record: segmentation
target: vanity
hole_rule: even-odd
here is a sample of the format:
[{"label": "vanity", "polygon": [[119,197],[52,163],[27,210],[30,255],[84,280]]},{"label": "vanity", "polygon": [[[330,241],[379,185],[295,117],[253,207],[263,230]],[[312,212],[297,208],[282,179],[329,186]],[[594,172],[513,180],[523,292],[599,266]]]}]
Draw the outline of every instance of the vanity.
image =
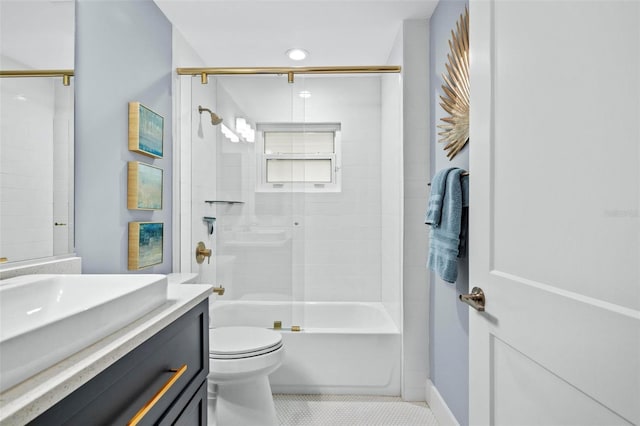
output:
[{"label": "vanity", "polygon": [[[207,395],[206,378],[208,374],[208,297],[211,293],[211,285],[166,285],[166,299],[139,318],[0,393],[0,425],[30,424],[35,425],[70,424],[86,425],[91,424],[172,424],[207,425]],[[41,341],[40,351],[55,350],[56,341]],[[3,344],[6,348],[11,339],[5,339]],[[100,321],[96,315],[91,321]]]}]

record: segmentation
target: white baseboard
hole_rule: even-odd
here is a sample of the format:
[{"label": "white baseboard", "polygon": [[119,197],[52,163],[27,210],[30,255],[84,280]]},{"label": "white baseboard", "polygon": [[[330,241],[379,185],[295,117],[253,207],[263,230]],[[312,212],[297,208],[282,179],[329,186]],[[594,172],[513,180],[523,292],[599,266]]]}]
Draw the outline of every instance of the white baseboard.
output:
[{"label": "white baseboard", "polygon": [[440,426],[460,426],[458,422],[437,389],[431,381],[427,379],[425,398],[427,403],[431,409]]}]

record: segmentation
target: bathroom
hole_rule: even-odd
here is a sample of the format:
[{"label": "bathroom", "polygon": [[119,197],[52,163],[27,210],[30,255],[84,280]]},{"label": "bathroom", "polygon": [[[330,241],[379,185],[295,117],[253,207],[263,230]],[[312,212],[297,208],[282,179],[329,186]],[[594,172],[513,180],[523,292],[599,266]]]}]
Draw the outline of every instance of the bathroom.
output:
[{"label": "bathroom", "polygon": [[[300,91],[301,86],[310,89],[320,81],[334,82],[332,90],[347,90],[354,84],[361,85],[351,89],[354,95],[363,99],[353,99],[354,103],[371,102],[367,110],[368,117],[356,116],[343,124],[350,146],[343,145],[345,174],[359,167],[370,175],[357,178],[359,187],[353,188],[353,181],[343,181],[344,192],[335,194],[325,194],[332,197],[333,203],[322,207],[317,217],[309,217],[309,221],[321,219],[320,212],[329,217],[335,230],[334,234],[347,233],[352,224],[356,230],[340,237],[346,251],[334,257],[334,262],[342,265],[345,277],[325,275],[326,285],[316,283],[305,288],[305,281],[298,279],[297,288],[292,286],[291,249],[283,255],[291,264],[276,266],[289,272],[278,281],[287,283],[285,288],[279,287],[284,299],[298,298],[306,291],[321,293],[311,295],[309,300],[333,300],[329,296],[337,293],[341,302],[352,301],[386,303],[385,315],[394,317],[390,320],[395,331],[390,336],[394,343],[390,350],[390,362],[380,358],[387,373],[378,376],[389,390],[377,390],[378,393],[399,395],[401,383],[401,356],[400,336],[397,331],[401,323],[400,297],[401,215],[402,168],[400,124],[401,76],[397,73],[329,77],[297,75],[294,85],[287,83],[286,78],[272,76],[263,78],[279,87],[285,97]],[[230,250],[224,251],[225,237],[225,216],[227,221],[238,211],[248,212],[257,207],[246,197],[250,192],[245,188],[235,188],[234,184],[240,183],[249,188],[254,187],[249,178],[239,175],[247,171],[234,170],[232,165],[219,168],[235,178],[220,180],[232,188],[216,187],[216,176],[205,175],[191,181],[191,174],[188,169],[180,171],[186,174],[178,180],[178,159],[196,168],[206,166],[197,163],[209,149],[215,154],[217,143],[222,151],[221,135],[216,127],[210,125],[208,120],[195,111],[199,104],[217,111],[232,127],[235,113],[217,109],[217,81],[230,77],[211,77],[208,85],[200,85],[199,78],[179,77],[190,82],[175,91],[172,99],[166,91],[155,91],[151,97],[145,93],[138,93],[140,84],[127,79],[121,83],[130,88],[136,99],[143,99],[165,118],[165,126],[173,125],[174,132],[165,134],[165,158],[154,161],[154,165],[163,168],[165,181],[188,186],[188,190],[165,191],[163,203],[167,206],[177,205],[173,198],[180,194],[182,205],[194,211],[189,213],[174,211],[172,216],[168,208],[153,213],[153,220],[164,222],[165,229],[176,228],[178,222],[182,228],[180,233],[187,242],[179,245],[173,240],[176,250],[165,247],[163,264],[144,271],[166,273],[179,270],[201,272],[201,281],[225,286],[227,292],[218,298],[221,302],[244,295],[243,283],[237,278],[238,284],[228,281],[224,261],[234,253]],[[113,51],[117,58],[102,57],[99,62],[94,62],[91,56],[78,53],[82,46],[76,46],[75,76],[73,82],[76,93],[76,109],[77,117],[76,140],[87,139],[87,143],[76,148],[76,194],[75,207],[75,250],[82,258],[82,272],[96,273],[127,272],[126,257],[115,255],[107,247],[120,247],[114,251],[126,251],[126,236],[112,231],[128,221],[148,219],[148,213],[123,209],[119,185],[97,177],[114,173],[100,168],[118,169],[119,180],[126,180],[126,175],[122,169],[122,157],[127,154],[126,147],[105,151],[104,144],[126,131],[126,123],[119,119],[120,113],[119,101],[108,102],[113,90],[104,84],[93,84],[104,78],[112,82],[118,79],[115,73],[129,74],[126,69],[119,67],[105,67],[103,63],[139,63],[136,47],[130,45],[137,36],[123,34],[121,41],[126,47],[114,48],[115,38],[109,37],[103,41],[113,46],[105,51]],[[415,382],[406,384],[405,394],[412,392],[417,395],[411,399],[423,400],[427,366],[421,358],[427,351],[425,328],[422,335],[416,336],[416,344],[424,348],[407,356],[407,360],[415,365],[411,368]],[[184,116],[171,114],[172,102],[185,102],[184,93],[201,98],[190,102],[193,126],[179,126],[178,121]],[[205,65],[192,62],[188,45],[183,40],[184,46],[174,49],[171,69],[182,66]],[[82,102],[83,93],[92,93],[85,101],[93,106],[84,112],[91,115],[100,111],[102,129],[90,128],[84,129],[84,124],[93,120],[83,118],[79,106]],[[181,145],[182,149],[195,152],[173,153],[173,163],[169,159],[173,147],[171,142],[178,130],[193,132],[188,138],[194,143]],[[84,19],[78,18],[77,39],[83,41],[82,31],[95,31],[99,28],[90,20],[109,15],[91,10],[91,17]],[[193,252],[198,241],[203,241],[214,250],[214,255],[201,265],[197,264]],[[423,57],[426,50],[426,24],[420,20],[406,27],[406,33],[412,32],[422,39]],[[317,194],[309,194],[307,203],[299,194],[297,205],[309,211],[298,211],[299,215],[311,214],[319,204],[311,199]],[[242,196],[246,204],[238,206],[227,204],[213,205],[203,202],[213,197],[232,200]],[[171,27],[162,22],[164,33],[154,37],[158,45],[171,44]],[[302,121],[305,111],[301,104],[283,108],[286,114],[299,116],[292,121]],[[178,86],[166,68],[163,73],[154,77],[147,73],[151,81],[158,80]],[[211,237],[203,216],[217,216],[215,235]],[[361,163],[355,163],[353,139],[356,134],[363,153]],[[415,303],[415,321],[426,324],[426,312],[420,304]],[[425,167],[415,167],[413,173],[417,175],[414,179],[424,183],[429,179]],[[381,93],[383,79],[389,92],[382,120]],[[309,244],[317,239],[326,246],[321,234],[325,223],[315,224],[317,237],[309,239]],[[146,21],[153,30],[161,26],[152,20],[153,14],[146,13],[146,20],[139,20],[136,26]],[[92,87],[82,90],[82,71],[98,78],[84,81]],[[397,46],[395,57],[388,60],[391,65],[400,64],[401,46]],[[421,283],[416,283],[416,293],[425,301],[427,296]],[[314,121],[340,121],[348,118],[337,117],[310,118]],[[423,225],[417,224],[411,234],[426,236]],[[258,215],[247,215],[243,219],[249,227]],[[288,318],[276,317],[269,320],[281,320],[286,328],[292,325]],[[380,129],[387,133],[388,144],[381,144]],[[416,146],[420,156],[426,154],[426,144]],[[378,235],[385,231],[388,243],[383,245]],[[261,121],[286,121],[281,118],[264,117]],[[426,100],[420,97],[420,107],[427,113]],[[78,3],[76,17],[81,17],[83,4]],[[293,193],[281,196],[293,203]],[[347,223],[344,208],[348,204],[350,211]],[[152,73],[159,73],[157,65],[147,70]],[[321,91],[314,91],[313,96],[318,100],[321,96]],[[305,229],[311,229],[312,224],[304,220]],[[286,232],[290,233],[294,225],[290,221]],[[422,263],[416,257],[414,270]],[[93,102],[96,97],[102,98],[100,105]],[[266,288],[260,290],[264,293],[277,291]],[[298,239],[295,244],[307,244],[305,240]],[[86,46],[90,51],[97,50],[97,46]],[[371,124],[354,123],[366,119]],[[243,144],[227,147],[241,149]],[[128,11],[132,16],[142,11]],[[132,58],[122,58],[127,51]],[[188,197],[197,198],[198,202],[189,201]],[[131,28],[132,32],[138,33],[140,28]],[[310,265],[317,270],[324,266]],[[427,70],[415,70],[417,75]],[[198,138],[199,130],[205,139]],[[285,217],[273,219],[283,222]],[[272,227],[280,223],[266,223]],[[180,53],[187,58],[176,58]],[[336,104],[328,106],[335,111]],[[400,38],[391,42],[402,43]],[[394,202],[381,202],[383,198]],[[303,102],[297,95],[295,101]],[[381,162],[383,156],[389,161]],[[99,156],[99,165],[94,159]],[[355,258],[352,252],[360,253]],[[85,28],[82,22],[89,22]],[[97,219],[102,226],[96,226]],[[408,126],[405,132],[412,131]]]},{"label": "bathroom", "polygon": [[[210,84],[202,89],[198,78],[178,77],[174,71],[177,67],[216,66],[256,66],[254,63],[201,63],[184,38],[173,36],[171,23],[153,2],[119,2],[116,9],[105,4],[77,1],[76,6],[76,62],[62,66],[51,62],[41,68],[75,68],[73,87],[75,91],[75,220],[75,253],[82,258],[82,273],[127,273],[127,222],[150,220],[163,222],[165,227],[164,257],[161,264],[147,269],[144,273],[197,272],[214,275],[229,292],[216,298],[222,302],[245,291],[232,285],[239,278],[225,268],[225,226],[238,209],[251,209],[257,206],[215,205],[193,201],[197,197],[209,200],[208,189],[216,191],[212,196],[245,196],[252,179],[241,181],[245,187],[224,187],[225,182],[197,181],[185,169],[185,165],[197,167],[189,158],[200,158],[187,150],[216,149],[215,143],[204,147],[214,128],[202,117],[203,140],[197,139],[200,114],[195,109],[200,104],[217,112],[216,82],[228,77],[210,77]],[[438,417],[466,425],[469,417],[469,313],[466,306],[457,301],[457,295],[469,291],[469,271],[463,265],[456,285],[448,285],[429,275],[425,267],[428,231],[422,220],[428,195],[427,184],[435,172],[449,164],[469,170],[469,153],[464,150],[450,163],[437,142],[437,125],[440,114],[435,89],[441,84],[438,77],[444,70],[450,33],[464,7],[464,2],[440,1],[432,14],[403,23],[402,36],[391,41],[385,58],[375,64],[402,65],[403,73],[384,75],[402,81],[402,115],[396,105],[379,116],[387,118],[395,112],[402,121],[402,156],[388,144],[379,144],[376,149],[390,151],[375,153],[398,181],[393,182],[377,177],[382,184],[376,201],[383,212],[375,225],[383,231],[388,224],[398,231],[387,234],[393,241],[380,245],[378,257],[385,260],[376,281],[392,287],[378,290],[375,300],[386,304],[395,324],[403,330],[400,352],[402,370],[398,394],[408,401],[427,401],[435,412],[439,405],[445,408]],[[124,142],[127,133],[126,102],[139,100],[154,107],[165,119],[165,157],[153,162],[165,172],[164,210],[151,213],[127,210],[123,195],[127,177],[123,162],[133,159]],[[357,292],[354,288],[309,287],[313,282],[304,271],[288,269],[289,273],[301,275],[302,280],[287,283],[286,291],[294,298],[313,290],[319,301],[327,296],[321,292]],[[184,99],[179,79],[190,79],[194,99],[200,90],[213,92],[201,102],[188,102],[192,113],[185,117],[177,98]],[[199,240],[214,250],[210,263],[196,264],[193,253]],[[613,209],[609,216],[634,223],[633,207]],[[180,145],[183,151],[175,150],[176,141],[185,137],[177,131],[191,131],[192,146]],[[204,216],[216,216],[216,229],[211,237]],[[247,216],[242,226],[273,226]],[[309,84],[314,78],[297,75],[295,84]],[[301,216],[314,212],[308,203],[302,203]],[[235,117],[219,112],[228,124]],[[362,289],[367,302],[373,294]],[[286,61],[284,54],[274,65],[280,65]],[[381,119],[378,125],[391,124],[391,120]],[[394,58],[391,45],[398,46]],[[51,2],[56,7],[67,2]],[[284,76],[282,85],[289,90]],[[288,231],[295,231],[290,222]],[[636,245],[630,252],[637,254]]]}]

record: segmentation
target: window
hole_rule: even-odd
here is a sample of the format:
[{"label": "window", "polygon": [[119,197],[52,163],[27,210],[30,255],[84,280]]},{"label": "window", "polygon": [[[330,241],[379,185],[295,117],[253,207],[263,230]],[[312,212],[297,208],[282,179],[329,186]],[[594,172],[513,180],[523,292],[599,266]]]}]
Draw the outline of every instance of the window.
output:
[{"label": "window", "polygon": [[340,140],[340,131],[341,127],[339,123],[289,124],[257,124],[257,129],[260,133],[257,143],[258,166],[257,177],[257,190],[264,192],[292,191],[303,192],[340,192],[339,172]]}]

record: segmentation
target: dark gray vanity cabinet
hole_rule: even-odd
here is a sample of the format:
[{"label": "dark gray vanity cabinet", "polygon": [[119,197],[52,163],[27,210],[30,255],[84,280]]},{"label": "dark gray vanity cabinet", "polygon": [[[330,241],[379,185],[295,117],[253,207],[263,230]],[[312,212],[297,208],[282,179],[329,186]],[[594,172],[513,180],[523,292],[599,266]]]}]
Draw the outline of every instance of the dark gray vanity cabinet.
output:
[{"label": "dark gray vanity cabinet", "polygon": [[165,391],[143,416],[138,415],[138,425],[207,425],[207,390],[206,379],[208,372],[208,301],[205,300],[196,306],[85,384],[30,423],[34,425],[126,425],[163,390]]}]

